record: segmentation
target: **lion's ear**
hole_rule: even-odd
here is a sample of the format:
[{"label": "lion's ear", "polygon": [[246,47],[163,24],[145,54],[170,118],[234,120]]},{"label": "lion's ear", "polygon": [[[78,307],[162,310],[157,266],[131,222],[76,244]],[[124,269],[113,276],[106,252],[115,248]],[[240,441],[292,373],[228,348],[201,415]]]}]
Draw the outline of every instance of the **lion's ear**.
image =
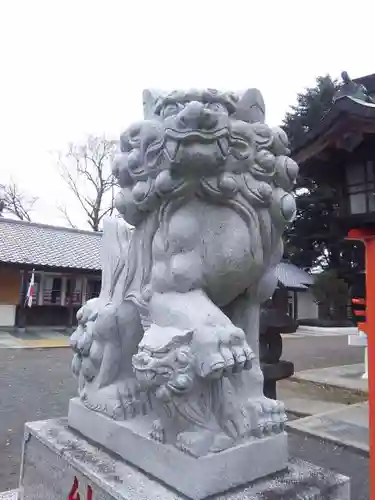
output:
[{"label": "lion's ear", "polygon": [[143,97],[143,101],[144,119],[149,119],[153,117],[155,113],[156,102],[157,103],[159,99],[162,99],[164,95],[162,91],[154,89],[144,89],[142,97]]},{"label": "lion's ear", "polygon": [[265,117],[265,105],[263,97],[261,93],[258,89],[253,88],[247,90],[241,95],[236,107],[236,111],[234,114],[234,118],[244,121],[248,123],[256,123],[254,122],[264,123]]}]

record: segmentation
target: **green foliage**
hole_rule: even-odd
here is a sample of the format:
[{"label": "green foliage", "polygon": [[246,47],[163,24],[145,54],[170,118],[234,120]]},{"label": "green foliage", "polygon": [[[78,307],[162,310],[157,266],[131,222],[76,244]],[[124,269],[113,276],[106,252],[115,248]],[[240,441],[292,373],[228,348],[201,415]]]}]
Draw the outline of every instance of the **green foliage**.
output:
[{"label": "green foliage", "polygon": [[329,319],[333,319],[336,317],[345,316],[347,306],[349,298],[349,288],[347,283],[339,277],[336,270],[328,270],[318,275],[312,288],[315,300],[320,307],[320,310],[325,318]]},{"label": "green foliage", "polygon": [[364,248],[361,242],[350,240],[344,240],[340,229],[337,225],[336,213],[337,207],[337,197],[334,189],[326,185],[320,185],[310,180],[308,185],[305,181],[305,189],[296,192],[297,211],[295,220],[289,226],[284,234],[285,258],[299,267],[306,268],[318,266],[324,269],[335,269],[339,272],[340,276],[350,280],[350,277],[358,271],[364,269]]},{"label": "green foliage", "polygon": [[309,88],[297,95],[297,104],[291,107],[291,111],[287,112],[283,122],[282,127],[288,135],[292,149],[293,149],[302,141],[307,133],[316,127],[332,106],[334,96],[339,86],[337,80],[333,80],[330,75],[317,77],[315,87]]}]

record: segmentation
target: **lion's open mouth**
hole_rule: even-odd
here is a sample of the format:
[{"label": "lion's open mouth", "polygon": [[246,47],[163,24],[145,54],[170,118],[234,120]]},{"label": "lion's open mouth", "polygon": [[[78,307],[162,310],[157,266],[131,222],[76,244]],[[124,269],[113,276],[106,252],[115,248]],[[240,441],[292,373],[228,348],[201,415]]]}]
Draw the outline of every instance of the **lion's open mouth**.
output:
[{"label": "lion's open mouth", "polygon": [[217,150],[224,160],[228,155],[229,145],[228,134],[228,130],[225,128],[210,133],[199,130],[195,130],[186,132],[181,132],[171,129],[166,129],[164,146],[164,150],[169,160],[172,162],[176,161],[178,156],[179,151],[185,148],[188,148],[190,144],[200,143],[209,147],[217,145]]},{"label": "lion's open mouth", "polygon": [[139,382],[149,382],[155,379],[157,373],[151,370],[145,370],[139,369],[135,368],[136,376]]}]

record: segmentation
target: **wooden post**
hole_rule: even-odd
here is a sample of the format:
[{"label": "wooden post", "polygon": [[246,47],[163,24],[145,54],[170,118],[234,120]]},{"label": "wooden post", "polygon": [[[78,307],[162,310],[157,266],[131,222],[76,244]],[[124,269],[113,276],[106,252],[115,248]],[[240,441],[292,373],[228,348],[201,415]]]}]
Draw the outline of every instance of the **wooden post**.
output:
[{"label": "wooden post", "polygon": [[294,320],[298,320],[298,292],[295,290],[293,290],[293,318]]},{"label": "wooden post", "polygon": [[24,268],[21,273],[21,281],[20,300],[19,309],[17,317],[17,327],[22,329],[26,329],[26,308],[25,303],[28,285],[28,271]]},{"label": "wooden post", "polygon": [[36,304],[39,306],[42,306],[44,301],[44,292],[45,280],[45,276],[44,272],[41,272],[39,275],[40,277],[38,295]]},{"label": "wooden post", "polygon": [[83,276],[82,279],[82,283],[81,300],[81,305],[83,305],[86,301],[87,291],[87,287],[88,283],[87,276]]},{"label": "wooden post", "polygon": [[66,304],[66,296],[67,282],[67,278],[64,274],[64,276],[61,276],[61,291],[60,304],[61,306],[65,306]]},{"label": "wooden post", "polygon": [[366,316],[368,344],[367,351],[369,371],[368,374],[369,400],[369,422],[370,444],[370,498],[375,498],[375,458],[374,454],[375,448],[375,336],[375,248],[375,234],[365,240],[366,262]]},{"label": "wooden post", "polygon": [[71,275],[69,278],[70,282],[70,291],[68,301],[68,327],[71,328],[73,324],[73,319],[74,313],[73,306],[74,308],[73,299],[73,295],[75,291],[75,286],[76,280],[75,275]]}]

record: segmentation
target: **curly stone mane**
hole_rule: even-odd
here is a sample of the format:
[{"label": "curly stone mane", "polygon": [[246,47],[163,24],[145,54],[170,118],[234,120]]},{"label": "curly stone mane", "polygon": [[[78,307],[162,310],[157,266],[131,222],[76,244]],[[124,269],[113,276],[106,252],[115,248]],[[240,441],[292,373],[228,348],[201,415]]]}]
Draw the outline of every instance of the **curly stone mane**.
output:
[{"label": "curly stone mane", "polygon": [[[265,266],[272,265],[273,253],[280,253],[280,232],[295,213],[295,200],[291,193],[298,171],[298,165],[286,155],[290,154],[287,137],[282,129],[269,127],[260,121],[251,121],[251,112],[244,115],[244,107],[239,96],[208,89],[204,91],[176,92],[157,98],[148,110],[148,119],[131,126],[121,137],[120,144],[121,152],[114,161],[113,170],[121,188],[116,201],[116,206],[127,222],[136,226],[129,250],[129,265],[124,295],[133,299],[144,312],[146,318],[149,279],[152,265],[152,244],[155,233],[159,228],[163,233],[166,246],[168,241],[168,222],[175,211],[194,196],[213,204],[230,207],[242,217],[252,234],[259,234],[264,252],[263,258]],[[218,146],[214,152],[219,160],[213,169],[210,165],[200,171],[191,171],[178,156],[181,152],[184,136],[178,128],[178,119],[190,102],[198,102],[212,110],[222,111],[224,125],[211,136]],[[207,140],[203,133],[195,133],[194,139]]]}]

